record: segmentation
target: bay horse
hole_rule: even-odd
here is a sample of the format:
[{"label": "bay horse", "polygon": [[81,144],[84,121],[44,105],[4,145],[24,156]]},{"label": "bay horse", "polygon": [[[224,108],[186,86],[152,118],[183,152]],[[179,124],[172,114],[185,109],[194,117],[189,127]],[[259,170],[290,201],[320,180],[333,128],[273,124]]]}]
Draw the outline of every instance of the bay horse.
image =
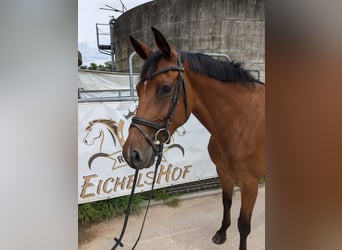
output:
[{"label": "bay horse", "polygon": [[226,239],[226,231],[231,223],[230,212],[234,181],[239,185],[241,193],[241,207],[238,222],[238,228],[240,235],[240,250],[247,250],[247,238],[251,230],[251,218],[258,191],[258,182],[264,174],[265,100],[265,85],[255,78],[238,63],[234,62],[222,62],[204,54],[179,51],[172,47],[161,32],[152,26],[155,42],[159,50],[155,52],[150,48],[130,35],[130,40],[134,49],[141,59],[145,60],[138,83],[136,87],[139,98],[138,108],[129,130],[129,134],[123,147],[123,155],[128,164],[135,169],[147,168],[152,165],[157,154],[156,145],[160,143],[166,143],[177,128],[183,125],[189,117],[192,112],[211,134],[208,149],[211,160],[215,163],[217,172],[222,186],[223,220],[219,229],[212,238],[213,243],[222,244]]}]

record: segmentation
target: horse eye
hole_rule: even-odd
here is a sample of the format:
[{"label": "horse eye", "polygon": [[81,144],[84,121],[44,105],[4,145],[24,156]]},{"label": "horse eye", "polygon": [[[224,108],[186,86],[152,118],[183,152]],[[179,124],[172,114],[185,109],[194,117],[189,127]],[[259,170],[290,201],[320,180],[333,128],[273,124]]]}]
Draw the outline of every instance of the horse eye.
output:
[{"label": "horse eye", "polygon": [[171,89],[172,89],[172,85],[164,85],[162,88],[163,93],[167,94],[170,93]]}]

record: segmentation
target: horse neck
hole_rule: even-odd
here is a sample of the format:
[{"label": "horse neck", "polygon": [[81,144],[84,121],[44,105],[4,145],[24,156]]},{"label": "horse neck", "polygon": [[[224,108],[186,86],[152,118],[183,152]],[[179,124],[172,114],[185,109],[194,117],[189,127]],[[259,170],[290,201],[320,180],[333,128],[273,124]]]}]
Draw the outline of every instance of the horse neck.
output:
[{"label": "horse neck", "polygon": [[244,111],[246,100],[249,99],[248,95],[253,92],[253,87],[247,87],[237,84],[223,83],[207,76],[198,74],[188,69],[188,79],[191,85],[193,102],[193,113],[198,119],[208,130],[211,134],[219,136],[224,131],[228,129],[230,125],[234,124],[234,120],[241,116]]}]

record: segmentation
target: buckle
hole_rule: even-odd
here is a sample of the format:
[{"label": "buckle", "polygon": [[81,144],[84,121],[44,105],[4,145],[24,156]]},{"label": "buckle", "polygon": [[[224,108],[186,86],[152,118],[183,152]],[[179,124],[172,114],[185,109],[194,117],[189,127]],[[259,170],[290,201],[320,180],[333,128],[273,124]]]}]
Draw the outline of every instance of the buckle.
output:
[{"label": "buckle", "polygon": [[[170,140],[170,133],[166,128],[162,128],[158,130],[155,135],[154,142],[152,142],[156,145],[164,144],[169,142]],[[160,133],[166,137],[166,138],[167,139],[162,142],[161,141],[162,138],[158,138]]]}]

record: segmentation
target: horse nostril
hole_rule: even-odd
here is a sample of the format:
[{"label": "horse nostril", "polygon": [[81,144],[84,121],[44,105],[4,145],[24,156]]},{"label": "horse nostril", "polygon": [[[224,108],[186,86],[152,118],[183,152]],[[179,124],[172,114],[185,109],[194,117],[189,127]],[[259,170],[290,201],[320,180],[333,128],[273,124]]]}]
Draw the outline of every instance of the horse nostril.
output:
[{"label": "horse nostril", "polygon": [[138,152],[134,150],[132,153],[132,157],[133,161],[135,161],[139,162],[140,160],[139,153]]},{"label": "horse nostril", "polygon": [[134,150],[133,150],[131,154],[131,162],[134,168],[140,169],[141,168],[142,162],[138,151]]}]

